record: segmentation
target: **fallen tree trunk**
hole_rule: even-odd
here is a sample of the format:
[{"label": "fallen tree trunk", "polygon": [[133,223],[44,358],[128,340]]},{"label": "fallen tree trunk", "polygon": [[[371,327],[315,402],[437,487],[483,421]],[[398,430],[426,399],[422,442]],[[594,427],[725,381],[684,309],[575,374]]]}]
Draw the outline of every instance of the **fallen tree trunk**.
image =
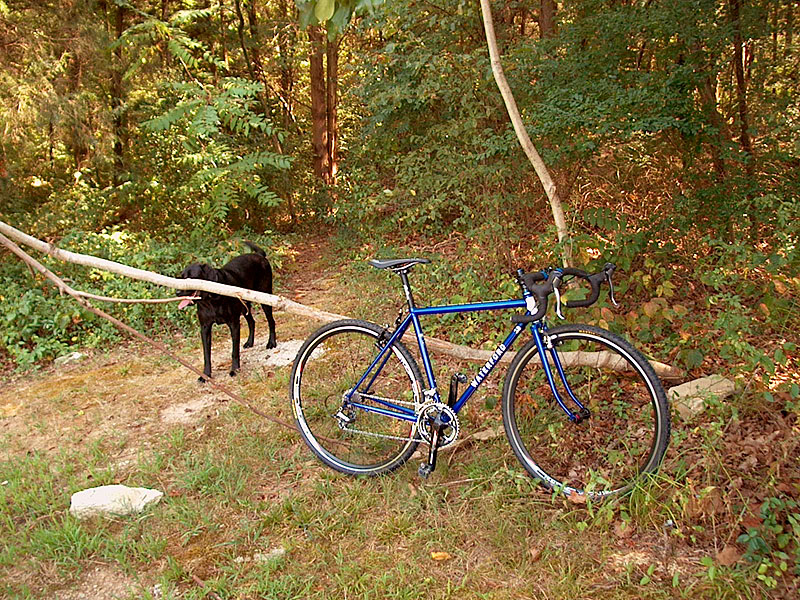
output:
[{"label": "fallen tree trunk", "polygon": [[[63,261],[103,270],[124,276],[174,289],[192,291],[201,290],[257,303],[270,305],[274,308],[327,323],[350,317],[313,308],[280,296],[197,279],[186,279],[174,278],[88,255],[67,251],[26,234],[5,223],[0,220],[0,232],[9,238]],[[491,357],[492,352],[459,345],[435,338],[425,338],[426,346],[430,349],[441,352],[462,360],[485,362]],[[601,356],[591,356],[604,353],[565,353],[564,361],[566,365],[583,364],[589,366],[596,365],[605,359]],[[684,375],[680,369],[655,361],[650,361],[659,376],[668,379],[679,379]],[[416,343],[416,338],[412,332],[407,332],[403,339]],[[510,362],[514,356],[506,353],[501,362]]]}]

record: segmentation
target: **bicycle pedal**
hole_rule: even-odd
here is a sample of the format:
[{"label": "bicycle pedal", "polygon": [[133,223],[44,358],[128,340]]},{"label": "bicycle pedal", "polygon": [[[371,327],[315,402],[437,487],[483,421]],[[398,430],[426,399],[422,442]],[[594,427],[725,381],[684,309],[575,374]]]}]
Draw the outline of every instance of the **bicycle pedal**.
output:
[{"label": "bicycle pedal", "polygon": [[427,479],[430,474],[433,470],[433,466],[427,463],[421,463],[418,469],[418,475],[423,479]]}]

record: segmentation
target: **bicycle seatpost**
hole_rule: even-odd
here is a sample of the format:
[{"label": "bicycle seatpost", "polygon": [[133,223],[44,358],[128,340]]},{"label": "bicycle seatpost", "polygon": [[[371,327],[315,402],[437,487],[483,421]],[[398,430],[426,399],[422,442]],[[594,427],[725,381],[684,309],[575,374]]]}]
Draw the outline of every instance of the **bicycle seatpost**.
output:
[{"label": "bicycle seatpost", "polygon": [[410,309],[416,308],[413,297],[408,277],[408,274],[406,270],[399,270],[398,273],[401,279],[405,295]]}]

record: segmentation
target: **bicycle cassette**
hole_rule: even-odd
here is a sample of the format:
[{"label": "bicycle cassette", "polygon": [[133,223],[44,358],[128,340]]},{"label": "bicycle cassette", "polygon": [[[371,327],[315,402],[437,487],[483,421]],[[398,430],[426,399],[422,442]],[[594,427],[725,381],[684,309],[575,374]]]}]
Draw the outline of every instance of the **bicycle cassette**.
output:
[{"label": "bicycle cassette", "polygon": [[443,403],[432,401],[423,405],[420,409],[417,421],[417,426],[419,434],[424,441],[430,444],[432,440],[432,423],[438,415],[444,424],[440,432],[439,441],[439,447],[449,445],[457,439],[459,432],[459,422],[456,414],[450,407]]}]

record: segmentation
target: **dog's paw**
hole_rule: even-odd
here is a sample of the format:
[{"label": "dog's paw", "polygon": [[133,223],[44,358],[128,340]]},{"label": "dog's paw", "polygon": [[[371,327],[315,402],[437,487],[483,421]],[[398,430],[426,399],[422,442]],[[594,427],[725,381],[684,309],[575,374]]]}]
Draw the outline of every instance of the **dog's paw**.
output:
[{"label": "dog's paw", "polygon": [[211,377],[209,376],[201,376],[196,380],[200,383],[206,383],[206,377]]},{"label": "dog's paw", "polygon": [[254,346],[254,343],[255,342],[247,340],[243,345],[244,348],[249,348]]},{"label": "dog's paw", "polygon": [[269,340],[266,346],[267,349],[272,349],[277,347],[277,344],[275,340],[274,339],[270,339],[272,340]]},{"label": "dog's paw", "polygon": [[229,373],[230,377],[232,377],[236,376],[238,371],[236,370],[231,370]]}]

